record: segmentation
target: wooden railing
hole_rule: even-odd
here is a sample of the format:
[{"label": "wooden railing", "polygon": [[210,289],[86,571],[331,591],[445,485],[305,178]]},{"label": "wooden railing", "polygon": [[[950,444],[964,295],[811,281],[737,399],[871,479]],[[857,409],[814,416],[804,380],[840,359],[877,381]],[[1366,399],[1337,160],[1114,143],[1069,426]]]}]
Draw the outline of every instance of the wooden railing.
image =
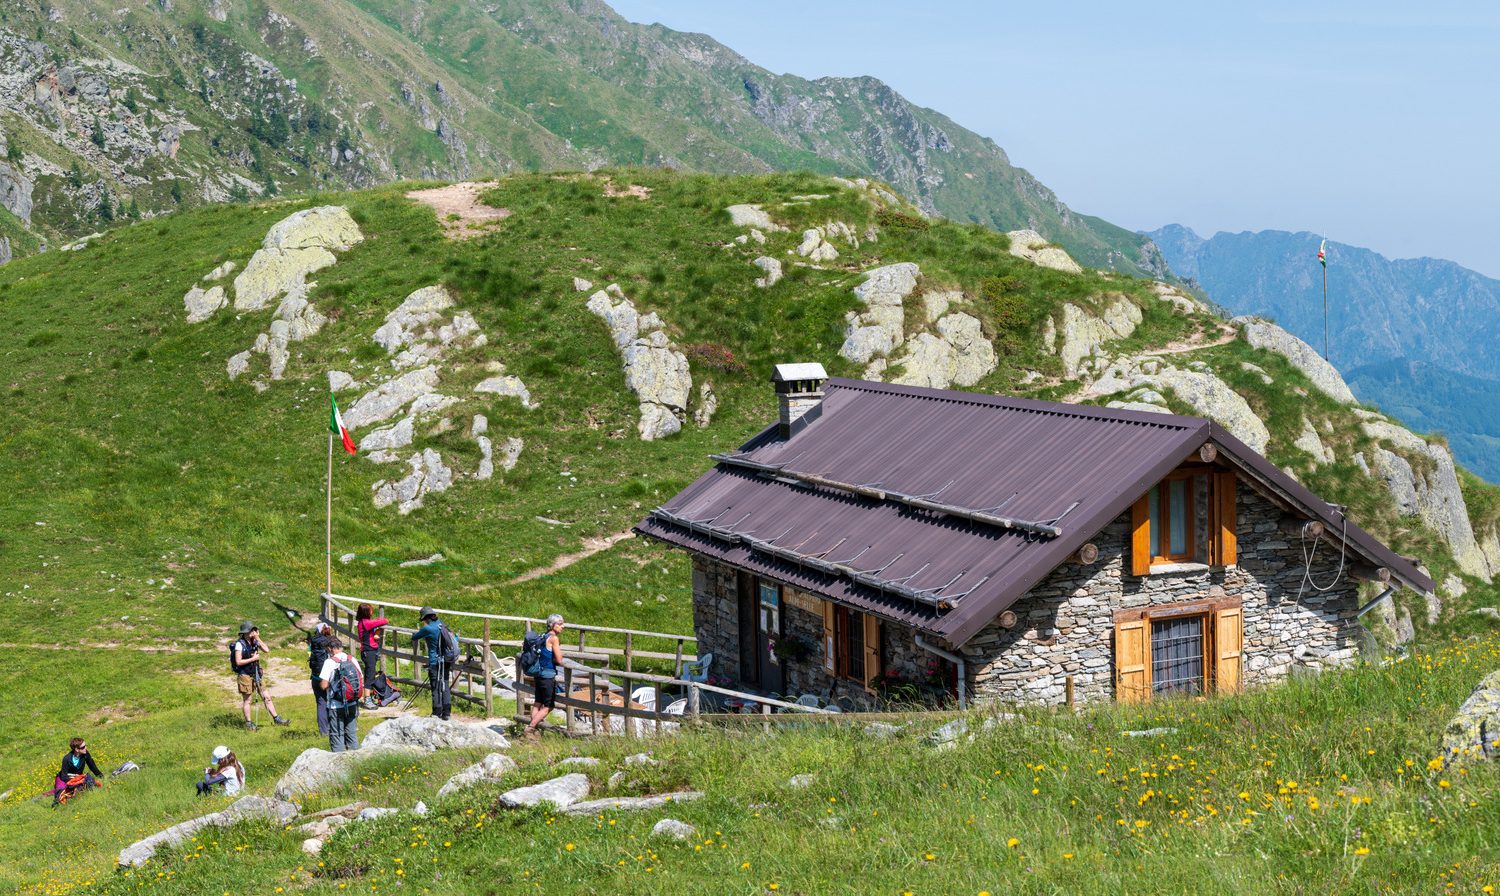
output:
[{"label": "wooden railing", "polygon": [[[501,656],[514,656],[527,632],[542,630],[546,621],[536,618],[433,608],[453,628],[468,628],[467,623],[455,624],[456,619],[479,621],[480,635],[469,634],[458,637],[464,655],[448,669],[454,699],[482,708],[487,719],[493,716],[495,674]],[[674,680],[686,664],[696,660],[696,640],[694,636],[571,623],[567,627],[577,634],[577,644],[565,649],[579,660],[607,664],[616,659],[623,662],[626,674],[633,672],[637,659],[652,665],[671,663]],[[409,642],[416,629],[393,624],[386,626],[378,666],[392,682],[413,687],[426,687],[427,647]],[[358,645],[356,614],[357,598],[324,593],[321,600],[320,617],[353,645]],[[387,616],[390,610],[410,611],[414,617],[421,607],[392,602],[370,603],[377,617]]]}]

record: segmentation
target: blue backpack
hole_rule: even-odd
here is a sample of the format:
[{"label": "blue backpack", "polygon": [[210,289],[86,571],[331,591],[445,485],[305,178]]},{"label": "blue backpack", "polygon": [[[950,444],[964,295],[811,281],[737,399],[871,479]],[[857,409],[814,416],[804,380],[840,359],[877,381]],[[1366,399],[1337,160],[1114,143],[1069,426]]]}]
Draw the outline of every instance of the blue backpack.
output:
[{"label": "blue backpack", "polygon": [[528,632],[524,635],[520,658],[521,670],[528,675],[535,676],[540,672],[542,656],[546,649],[546,641],[548,636],[546,632]]}]

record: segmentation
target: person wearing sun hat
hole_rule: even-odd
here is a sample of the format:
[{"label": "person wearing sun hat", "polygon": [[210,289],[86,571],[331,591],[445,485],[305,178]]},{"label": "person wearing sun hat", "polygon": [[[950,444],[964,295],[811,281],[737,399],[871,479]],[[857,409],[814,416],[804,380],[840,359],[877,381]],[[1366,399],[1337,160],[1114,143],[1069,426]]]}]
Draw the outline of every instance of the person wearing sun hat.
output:
[{"label": "person wearing sun hat", "polygon": [[204,779],[196,784],[198,795],[203,796],[211,795],[214,786],[222,786],[226,796],[236,795],[242,788],[245,780],[245,770],[233,752],[225,744],[215,747],[211,754],[212,765],[204,769]]}]

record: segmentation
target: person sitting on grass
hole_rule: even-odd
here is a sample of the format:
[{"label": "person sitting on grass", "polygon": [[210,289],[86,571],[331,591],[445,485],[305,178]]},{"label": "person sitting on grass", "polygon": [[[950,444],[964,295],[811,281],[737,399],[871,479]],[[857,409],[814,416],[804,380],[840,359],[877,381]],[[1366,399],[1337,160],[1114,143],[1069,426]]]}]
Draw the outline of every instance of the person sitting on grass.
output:
[{"label": "person sitting on grass", "polygon": [[57,805],[78,790],[89,789],[100,786],[102,774],[90,753],[84,738],[76,737],[71,739],[69,752],[63,757],[60,770],[55,779],[53,793],[53,806]]},{"label": "person sitting on grass", "polygon": [[214,764],[204,769],[204,779],[196,784],[198,796],[209,796],[215,786],[222,786],[225,796],[236,795],[243,787],[245,780],[244,769],[233,752],[227,746],[219,745],[212,752],[211,757]]}]

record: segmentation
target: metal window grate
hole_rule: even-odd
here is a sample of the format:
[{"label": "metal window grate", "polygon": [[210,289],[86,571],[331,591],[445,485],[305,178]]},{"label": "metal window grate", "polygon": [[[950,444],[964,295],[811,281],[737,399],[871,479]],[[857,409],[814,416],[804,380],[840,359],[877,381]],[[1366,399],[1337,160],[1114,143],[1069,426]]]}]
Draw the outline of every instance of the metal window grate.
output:
[{"label": "metal window grate", "polygon": [[1199,694],[1204,692],[1204,616],[1193,616],[1151,622],[1152,690],[1159,693],[1172,692]]}]

